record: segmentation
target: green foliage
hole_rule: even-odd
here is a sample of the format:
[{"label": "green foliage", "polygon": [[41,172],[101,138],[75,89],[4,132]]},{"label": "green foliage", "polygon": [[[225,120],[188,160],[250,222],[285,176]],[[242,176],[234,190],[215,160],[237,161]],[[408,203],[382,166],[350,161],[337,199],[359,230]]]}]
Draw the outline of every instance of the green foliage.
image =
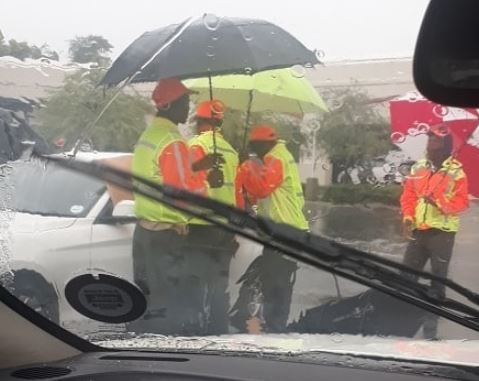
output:
[{"label": "green foliage", "polygon": [[[65,79],[63,87],[52,92],[47,100],[46,107],[38,111],[37,115],[41,124],[40,131],[50,143],[60,138],[66,139],[66,147],[72,147],[81,133],[97,116],[113,95],[114,90],[104,90],[96,86],[106,71],[98,69],[96,70],[81,70]],[[146,125],[145,120],[146,114],[154,112],[148,100],[140,95],[122,92],[104,114],[98,123],[86,136],[95,149],[102,151],[115,151],[130,152]]]},{"label": "green foliage", "polygon": [[108,40],[101,36],[97,35],[88,35],[90,36],[77,37],[70,41],[69,54],[72,61],[79,63],[87,63],[94,62],[103,67],[108,66],[112,60],[108,57],[113,47]]},{"label": "green foliage", "polygon": [[320,128],[317,133],[318,142],[327,154],[332,164],[339,167],[349,167],[366,160],[385,154],[395,147],[391,143],[388,122],[371,103],[366,93],[354,88],[350,88],[345,90],[333,91],[323,94],[326,99],[332,100],[333,106],[328,113],[323,114]]},{"label": "green foliage", "polygon": [[336,184],[325,187],[320,187],[319,200],[326,202],[330,202],[334,204],[357,204],[378,203],[395,206],[399,205],[399,199],[402,191],[402,187],[398,185],[390,185],[383,187],[374,187],[370,185],[350,185]]},{"label": "green foliage", "polygon": [[59,58],[58,53],[54,51],[46,44],[44,44],[40,47],[34,45],[30,45],[24,41],[18,41],[14,39],[10,39],[7,44],[4,38],[4,36],[0,30],[0,56],[10,56],[14,57],[23,61],[27,58],[38,59],[44,57],[56,60],[60,59]]}]

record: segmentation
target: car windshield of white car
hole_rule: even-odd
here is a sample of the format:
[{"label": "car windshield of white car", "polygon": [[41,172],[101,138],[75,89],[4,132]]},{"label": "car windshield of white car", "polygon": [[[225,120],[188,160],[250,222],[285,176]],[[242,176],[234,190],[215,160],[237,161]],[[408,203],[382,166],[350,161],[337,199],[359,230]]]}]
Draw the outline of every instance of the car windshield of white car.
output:
[{"label": "car windshield of white car", "polygon": [[19,212],[49,216],[72,217],[72,218],[85,217],[92,207],[98,200],[105,190],[105,186],[103,182],[84,175],[63,169],[53,165],[47,165],[35,160],[20,161],[2,166],[4,176],[0,190],[1,201],[0,208],[4,210],[13,210]]}]

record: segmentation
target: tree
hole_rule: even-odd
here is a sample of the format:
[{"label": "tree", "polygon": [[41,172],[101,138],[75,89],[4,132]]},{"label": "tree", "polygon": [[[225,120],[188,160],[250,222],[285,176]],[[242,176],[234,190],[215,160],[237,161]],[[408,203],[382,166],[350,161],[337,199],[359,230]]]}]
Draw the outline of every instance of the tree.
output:
[{"label": "tree", "polygon": [[[45,108],[38,110],[37,115],[41,125],[40,130],[43,136],[51,143],[61,139],[65,139],[65,147],[73,147],[82,132],[97,116],[111,98],[113,91],[96,87],[105,71],[101,69],[78,71],[65,79],[63,87],[52,92],[47,100]],[[114,151],[131,152],[140,134],[146,128],[145,116],[153,111],[149,101],[141,95],[121,93],[105,113],[94,128],[89,131],[86,137],[93,144],[93,148],[102,151]]]},{"label": "tree", "polygon": [[19,42],[13,39],[9,40],[9,53],[8,55],[19,59],[23,61],[27,58],[31,58],[32,54],[31,48],[28,44],[27,42],[23,41],[24,42]]},{"label": "tree", "polygon": [[94,62],[101,66],[108,66],[111,61],[108,55],[109,55],[113,47],[108,40],[101,36],[97,35],[88,35],[90,36],[78,37],[70,41],[69,54],[72,61],[79,63],[89,63]]},{"label": "tree", "polygon": [[34,45],[30,45],[24,41],[18,41],[14,39],[9,40],[7,44],[5,41],[4,36],[0,30],[0,56],[10,56],[14,57],[23,61],[27,58],[38,59],[42,57],[58,60],[59,58],[58,53],[53,50],[46,44],[44,44],[40,47]]},{"label": "tree", "polygon": [[381,115],[375,106],[371,104],[370,100],[366,93],[356,88],[349,88],[345,90],[338,90],[323,94],[331,103],[330,111],[322,116],[320,123],[321,127],[317,131],[318,142],[327,154],[335,172],[340,168],[346,168],[384,154],[395,148],[390,139],[389,124],[385,117]]},{"label": "tree", "polygon": [[0,57],[8,55],[9,51],[9,47],[6,43],[4,37],[4,36],[1,30],[0,31]]}]

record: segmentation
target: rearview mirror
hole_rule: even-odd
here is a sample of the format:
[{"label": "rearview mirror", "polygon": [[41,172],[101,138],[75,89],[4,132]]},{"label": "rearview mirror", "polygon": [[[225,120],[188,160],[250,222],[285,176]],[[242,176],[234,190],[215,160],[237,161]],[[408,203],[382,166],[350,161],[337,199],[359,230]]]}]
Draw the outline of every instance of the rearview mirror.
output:
[{"label": "rearview mirror", "polygon": [[414,80],[419,91],[426,97],[437,103],[458,107],[479,107],[479,24],[477,20],[479,13],[479,0],[431,0],[423,20],[418,38],[414,57],[413,68]]},{"label": "rearview mirror", "polygon": [[114,217],[135,217],[134,208],[134,201],[130,200],[123,200],[116,204],[113,210],[112,215]]}]

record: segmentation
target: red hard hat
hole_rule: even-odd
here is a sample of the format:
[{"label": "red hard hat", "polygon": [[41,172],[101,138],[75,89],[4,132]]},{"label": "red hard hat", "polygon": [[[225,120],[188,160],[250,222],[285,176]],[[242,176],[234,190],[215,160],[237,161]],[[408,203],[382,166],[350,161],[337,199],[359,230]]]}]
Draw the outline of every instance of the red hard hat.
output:
[{"label": "red hard hat", "polygon": [[223,102],[219,100],[213,99],[213,100],[201,102],[197,107],[196,112],[196,118],[210,119],[214,119],[221,120],[223,119],[226,108]]},{"label": "red hard hat", "polygon": [[251,131],[249,137],[250,141],[274,141],[278,140],[278,136],[276,130],[270,125],[266,124],[262,124],[254,127]]},{"label": "red hard hat", "polygon": [[182,82],[176,78],[166,78],[160,80],[157,84],[152,94],[152,98],[157,108],[163,108],[167,106],[167,105],[183,96],[184,94],[188,94],[193,93],[188,88],[184,86]]}]

